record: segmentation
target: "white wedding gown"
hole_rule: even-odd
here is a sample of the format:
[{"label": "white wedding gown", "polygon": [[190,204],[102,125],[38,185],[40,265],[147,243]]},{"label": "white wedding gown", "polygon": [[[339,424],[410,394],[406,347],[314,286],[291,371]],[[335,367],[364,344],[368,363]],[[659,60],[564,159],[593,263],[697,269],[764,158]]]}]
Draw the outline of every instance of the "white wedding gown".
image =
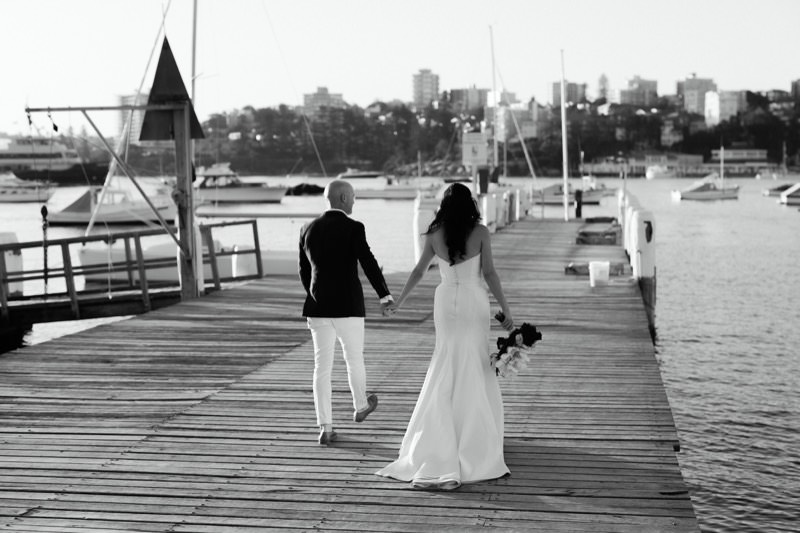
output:
[{"label": "white wedding gown", "polygon": [[503,450],[504,424],[502,399],[495,372],[489,363],[490,303],[480,278],[480,254],[454,266],[437,256],[442,282],[436,289],[434,301],[435,347],[421,391],[400,448],[399,458],[376,473],[380,475],[411,482],[419,486],[451,488],[460,484],[498,478],[508,473]]}]

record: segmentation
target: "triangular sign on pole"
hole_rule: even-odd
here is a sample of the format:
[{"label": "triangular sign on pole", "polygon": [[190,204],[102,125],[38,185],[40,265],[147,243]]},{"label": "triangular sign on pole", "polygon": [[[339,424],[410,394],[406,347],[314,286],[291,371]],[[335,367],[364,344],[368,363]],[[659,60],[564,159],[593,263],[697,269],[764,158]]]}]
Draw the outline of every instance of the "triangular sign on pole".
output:
[{"label": "triangular sign on pole", "polygon": [[[195,139],[204,138],[203,131],[192,106],[190,98],[184,84],[166,36],[163,43],[151,90],[149,94],[148,105],[155,104],[169,104],[190,102],[190,138]],[[173,125],[173,112],[169,110],[146,110],[139,139],[143,141],[166,140],[173,140],[175,136]]]}]

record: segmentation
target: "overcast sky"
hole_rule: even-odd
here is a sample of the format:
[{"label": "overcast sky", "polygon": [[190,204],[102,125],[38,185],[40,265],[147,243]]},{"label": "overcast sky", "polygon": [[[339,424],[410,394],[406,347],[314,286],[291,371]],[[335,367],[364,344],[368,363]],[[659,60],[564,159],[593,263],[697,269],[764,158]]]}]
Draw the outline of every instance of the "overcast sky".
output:
[{"label": "overcast sky", "polygon": [[[658,81],[659,94],[674,94],[676,81],[693,74],[714,79],[721,90],[789,90],[791,80],[800,79],[800,0],[761,0],[757,2],[730,0],[273,0],[198,0],[196,109],[201,121],[214,112],[249,106],[301,105],[303,95],[324,86],[350,103],[365,106],[376,100],[412,100],[412,75],[425,67],[440,75],[440,89],[492,86],[490,25],[493,31],[498,90],[504,87],[523,101],[533,96],[542,103],[551,102],[551,84],[561,78],[560,50],[564,50],[566,80],[589,84],[590,97],[596,94],[598,77],[605,72],[613,89],[620,89],[635,75]],[[190,88],[193,0],[33,0],[0,0],[0,48],[4,52],[0,82],[0,132],[29,133],[24,107],[114,105],[118,95],[134,93],[144,77],[147,90],[153,74],[144,72],[166,9],[166,32],[186,84]],[[91,115],[109,135],[115,135],[116,114],[105,112]],[[53,116],[60,126],[79,128],[86,123],[78,113]],[[39,129],[50,125],[45,114],[32,117]]]}]

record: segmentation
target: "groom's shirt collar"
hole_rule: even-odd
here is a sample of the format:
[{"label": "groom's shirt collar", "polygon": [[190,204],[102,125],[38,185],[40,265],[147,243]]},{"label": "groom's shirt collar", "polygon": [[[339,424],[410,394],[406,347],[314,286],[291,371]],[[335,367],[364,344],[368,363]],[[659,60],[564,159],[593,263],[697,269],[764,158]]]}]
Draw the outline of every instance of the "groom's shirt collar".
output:
[{"label": "groom's shirt collar", "polygon": [[331,212],[339,212],[345,214],[346,216],[350,216],[347,213],[340,209],[336,208],[330,208],[326,210],[326,213]]}]

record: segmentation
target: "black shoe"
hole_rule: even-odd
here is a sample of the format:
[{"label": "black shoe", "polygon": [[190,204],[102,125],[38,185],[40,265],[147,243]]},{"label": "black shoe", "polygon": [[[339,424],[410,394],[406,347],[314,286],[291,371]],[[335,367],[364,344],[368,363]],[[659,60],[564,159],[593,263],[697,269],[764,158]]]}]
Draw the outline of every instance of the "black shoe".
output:
[{"label": "black shoe", "polygon": [[330,431],[326,431],[322,429],[319,436],[319,445],[327,445],[331,444],[335,440],[336,440],[338,436],[336,432],[332,430]]},{"label": "black shoe", "polygon": [[370,394],[367,399],[368,403],[368,407],[360,411],[356,411],[353,418],[355,422],[359,423],[366,419],[369,414],[375,410],[378,404],[378,397],[374,394]]}]

